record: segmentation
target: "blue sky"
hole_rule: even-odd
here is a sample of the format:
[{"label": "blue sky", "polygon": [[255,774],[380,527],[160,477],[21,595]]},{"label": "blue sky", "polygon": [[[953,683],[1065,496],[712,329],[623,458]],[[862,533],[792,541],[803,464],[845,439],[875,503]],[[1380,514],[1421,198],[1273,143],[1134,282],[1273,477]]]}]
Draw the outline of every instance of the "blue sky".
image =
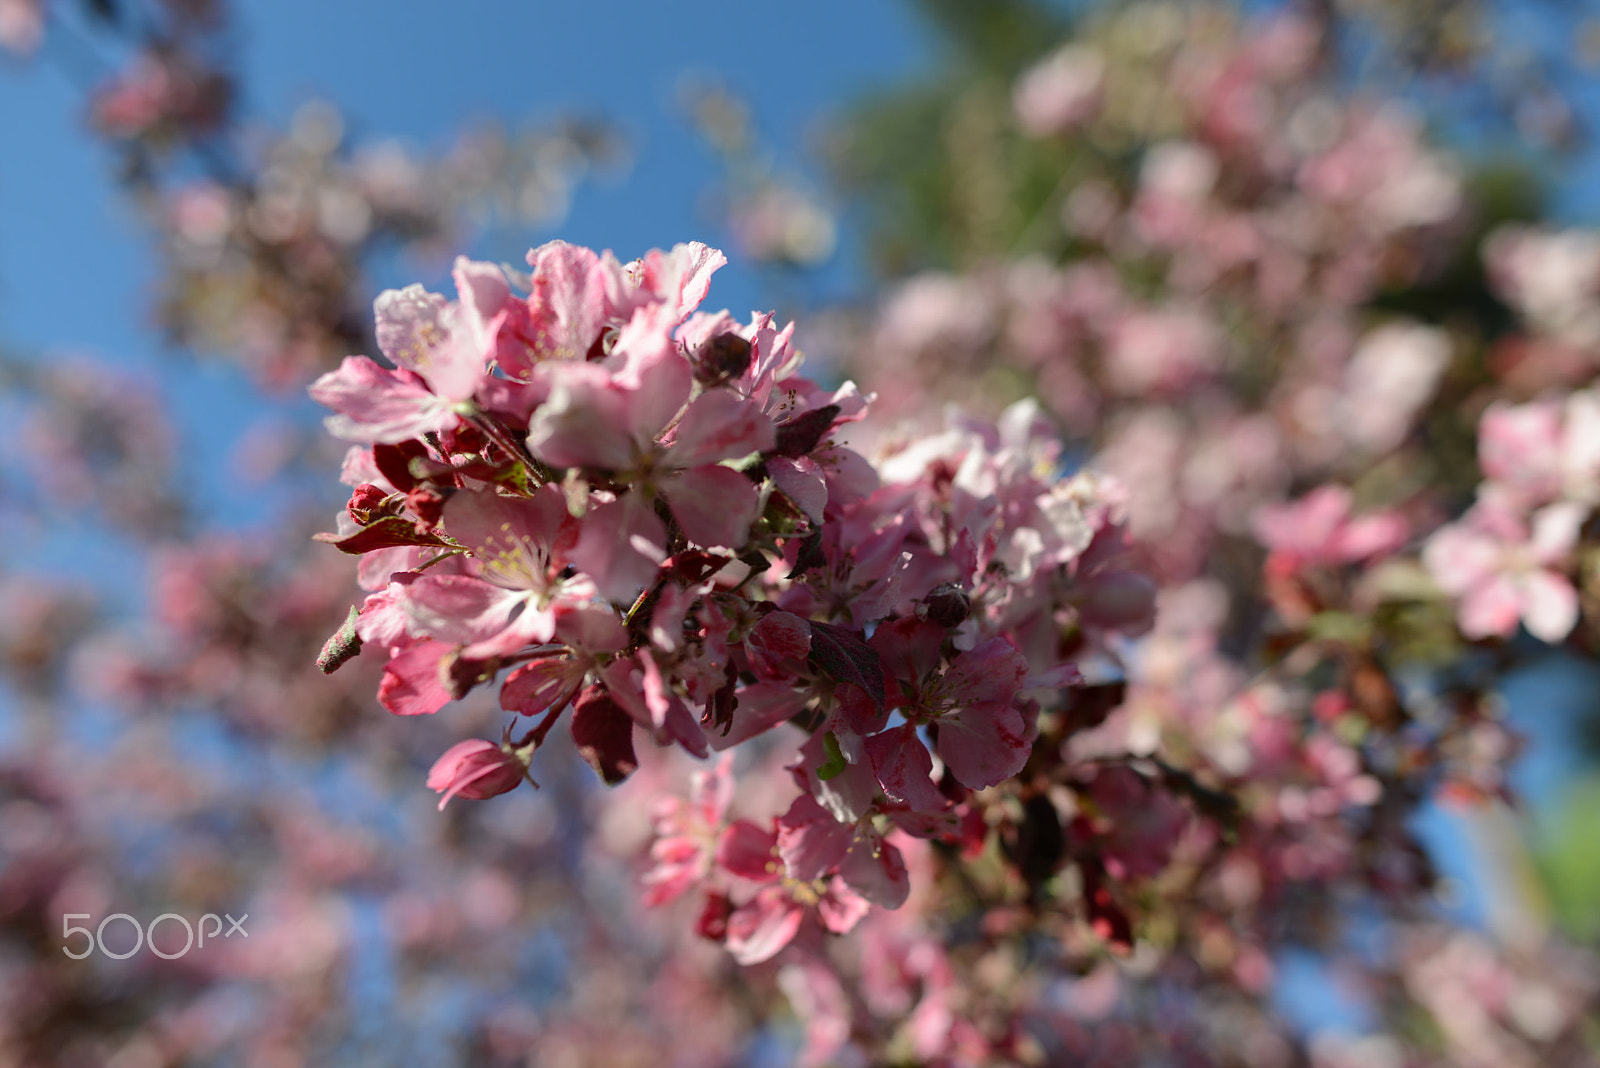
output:
[{"label": "blue sky", "polygon": [[[721,243],[703,200],[720,175],[720,163],[693,131],[678,100],[684,76],[713,76],[749,101],[761,140],[783,167],[805,170],[823,118],[874,86],[897,84],[933,62],[932,43],[906,2],[822,0],[804,5],[742,4],[719,0],[686,5],[634,0],[585,5],[487,0],[398,4],[373,0],[241,0],[232,37],[247,120],[282,128],[299,105],[318,98],[337,104],[356,140],[400,139],[420,151],[441,151],[472,118],[496,117],[510,127],[534,126],[564,113],[601,117],[619,128],[631,146],[632,167],[618,178],[580,185],[566,221],[520,235],[529,246],[553,237],[615,250],[624,258],[693,238]],[[112,183],[112,158],[84,129],[90,47],[78,35],[56,38],[29,64],[0,59],[0,344],[35,358],[79,350],[155,378],[182,433],[186,471],[216,520],[235,527],[268,522],[272,507],[232,486],[224,457],[241,432],[270,411],[244,377],[224,363],[170,357],[150,323],[154,279],[148,234]],[[74,534],[53,530],[11,548],[11,567],[127,575],[137,557],[95,531],[88,518]],[[736,258],[716,279],[710,301],[741,316],[771,302],[755,272]],[[826,276],[834,293],[856,276],[848,240]],[[498,259],[518,259],[514,235],[501,235],[493,248],[469,250]],[[379,277],[384,286],[416,281],[447,289],[443,270],[438,278]],[[298,418],[314,418],[310,403],[290,404]],[[138,595],[123,585],[124,608]]]},{"label": "blue sky", "polygon": [[[929,42],[905,4],[889,0],[859,4],[828,0],[800,5],[739,4],[722,0],[680,6],[645,0],[584,5],[477,1],[397,4],[370,0],[245,0],[236,34],[247,116],[281,125],[301,102],[320,97],[336,102],[362,137],[403,137],[419,147],[442,148],[465,119],[489,114],[519,125],[566,111],[603,116],[621,127],[634,146],[634,167],[624,181],[582,189],[558,236],[626,254],[709,234],[697,201],[718,173],[715,159],[697,140],[676,105],[676,87],[685,73],[711,73],[751,101],[763,137],[788,164],[801,164],[819,118],[873,86],[894,83],[928,62]],[[59,45],[32,65],[0,65],[0,269],[0,337],[22,346],[82,345],[109,354],[150,355],[145,306],[150,284],[139,226],[116,200],[105,154],[82,133],[83,91],[63,74],[73,55]],[[751,275],[736,263],[719,278],[715,298],[737,309],[761,298]]]}]

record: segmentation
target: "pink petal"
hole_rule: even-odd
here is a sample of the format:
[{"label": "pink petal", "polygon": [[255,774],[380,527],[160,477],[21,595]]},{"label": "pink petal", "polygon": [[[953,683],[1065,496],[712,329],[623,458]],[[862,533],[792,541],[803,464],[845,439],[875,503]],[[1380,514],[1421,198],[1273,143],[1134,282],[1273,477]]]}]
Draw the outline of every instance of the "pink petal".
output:
[{"label": "pink petal", "polygon": [[784,666],[784,661],[803,661],[811,651],[811,627],[809,622],[789,612],[775,611],[762,618],[747,636],[746,647],[752,669],[759,678],[770,680],[792,678],[795,672]]},{"label": "pink petal", "polygon": [[767,471],[774,484],[814,523],[822,524],[828,498],[827,485],[822,468],[809,457],[794,459],[774,456],[766,461]]},{"label": "pink petal", "polygon": [[773,423],[757,406],[729,390],[715,389],[703,393],[689,404],[676,428],[672,444],[663,461],[674,468],[694,467],[729,459],[738,459],[773,447],[775,438]]},{"label": "pink petal", "polygon": [[838,868],[855,839],[856,831],[855,825],[838,822],[808,794],[803,794],[795,800],[784,816],[779,819],[778,848],[790,877],[806,883],[819,878]]},{"label": "pink petal", "polygon": [[528,261],[533,269],[532,288],[529,299],[530,329],[538,359],[580,361],[584,359],[603,328],[607,315],[605,279],[599,268],[599,257],[590,249],[560,241],[551,241],[528,254]]},{"label": "pink petal", "polygon": [[458,291],[460,316],[473,348],[477,366],[472,382],[468,384],[469,394],[478,379],[484,377],[487,363],[497,355],[498,332],[513,295],[501,268],[493,263],[471,260],[459,255],[453,266],[452,276]]},{"label": "pink petal", "polygon": [[499,748],[495,743],[481,739],[472,739],[457,743],[445,752],[432,766],[426,780],[427,788],[437,791],[445,789],[449,786],[461,764],[469,757],[485,753],[499,753]]},{"label": "pink petal", "polygon": [[1521,613],[1524,624],[1531,635],[1549,644],[1555,644],[1565,639],[1575,627],[1579,614],[1578,596],[1572,584],[1565,576],[1549,570],[1537,570],[1523,577],[1521,585]]},{"label": "pink petal", "polygon": [[830,881],[827,891],[817,904],[818,916],[828,930],[840,934],[847,933],[870,912],[870,902],[855,893],[838,878]]},{"label": "pink petal", "polygon": [[555,636],[559,641],[589,654],[618,652],[628,645],[628,635],[613,609],[595,606],[575,606],[558,602],[553,607],[555,614]]},{"label": "pink petal", "polygon": [[[363,554],[358,565],[358,582],[362,588],[370,591],[383,589],[389,584],[396,573],[412,571],[422,563],[426,556],[434,555],[436,551],[417,546],[397,546],[389,548],[374,550]],[[449,567],[448,563],[439,567]]]},{"label": "pink petal", "polygon": [[1482,583],[1499,568],[1502,551],[1497,542],[1458,523],[1443,527],[1428,540],[1423,549],[1422,561],[1433,578],[1446,593],[1458,596]]},{"label": "pink petal", "polygon": [[708,752],[704,731],[679,697],[666,689],[663,679],[647,651],[641,649],[635,659],[621,658],[606,666],[601,673],[612,698],[636,722],[650,731],[660,744],[677,742],[694,755],[704,757]]},{"label": "pink petal", "polygon": [[387,370],[365,356],[349,356],[333,371],[320,376],[308,390],[313,399],[338,413],[325,419],[326,428],[336,437],[352,442],[396,444],[436,431],[450,430],[461,422],[450,401],[431,393],[414,373]]},{"label": "pink petal", "polygon": [[722,252],[698,242],[676,245],[668,254],[654,249],[644,257],[642,263],[642,286],[664,300],[672,312],[675,325],[682,322],[697,308],[708,292],[712,275],[728,261]]},{"label": "pink petal", "polygon": [[753,900],[738,908],[728,917],[726,947],[735,960],[744,965],[756,964],[772,958],[793,940],[803,919],[803,911],[782,887],[766,887],[761,890]]},{"label": "pink petal", "polygon": [[720,835],[716,849],[716,864],[734,875],[762,883],[776,881],[783,872],[783,866],[777,854],[777,840],[775,834],[748,820],[733,821]]},{"label": "pink petal", "polygon": [[449,302],[443,296],[429,292],[419,284],[413,284],[399,290],[384,290],[374,302],[376,340],[382,353],[399,367],[421,374],[431,365],[431,353],[449,336],[448,310]]},{"label": "pink petal", "polygon": [[651,645],[665,652],[676,652],[683,644],[684,624],[689,610],[701,595],[701,590],[681,586],[673,582],[664,583],[652,613],[649,634]]},{"label": "pink petal", "polygon": [[864,899],[887,909],[898,909],[909,896],[910,880],[902,854],[894,845],[884,841],[875,833],[868,833],[858,839],[841,864],[838,877]]},{"label": "pink petal", "polygon": [[477,578],[459,575],[437,575],[430,572],[419,575],[407,588],[402,602],[413,633],[454,643],[476,642],[497,634],[508,627],[512,610],[518,605],[526,603],[528,595],[496,586]]},{"label": "pink petal", "polygon": [[1021,711],[1013,706],[992,704],[966,708],[958,713],[941,717],[938,721],[937,752],[959,782],[974,790],[995,785],[1018,774],[1026,763],[1031,750],[1032,735]]},{"label": "pink petal", "polygon": [[[800,747],[801,763],[789,766],[803,788],[807,790],[820,809],[837,821],[853,823],[874,810],[874,802],[880,788],[864,752],[851,752],[861,744],[853,735],[844,735],[840,745],[848,762],[843,772],[825,780],[819,779],[816,773],[829,759],[826,743],[827,732],[817,730]],[[851,757],[860,757],[859,761],[852,762]]]},{"label": "pink petal", "polygon": [[877,627],[868,643],[879,654],[885,674],[893,679],[919,683],[938,666],[942,644],[946,635],[946,629],[933,623],[908,617],[883,623]]},{"label": "pink petal", "polygon": [[549,396],[531,417],[526,443],[532,455],[555,467],[590,467],[611,470],[630,469],[647,443],[630,432],[632,392],[613,382],[610,375],[596,364],[544,364],[551,381]]},{"label": "pink petal", "polygon": [[639,767],[632,741],[633,721],[603,689],[598,686],[587,689],[574,706],[569,729],[580,756],[597,772],[608,785],[617,785]]},{"label": "pink petal", "polygon": [[637,310],[619,333],[611,354],[602,365],[612,374],[617,385],[629,391],[630,403],[627,413],[626,430],[641,440],[653,440],[680,411],[689,398],[693,382],[691,367],[672,337],[673,322],[669,311],[661,305],[647,305]]},{"label": "pink petal", "polygon": [[1348,489],[1337,485],[1325,485],[1317,488],[1298,501],[1288,504],[1263,506],[1256,514],[1252,526],[1259,541],[1269,549],[1287,551],[1302,555],[1317,556],[1350,514],[1354,498]]},{"label": "pink petal", "polygon": [[1541,509],[1532,517],[1530,546],[1537,561],[1547,565],[1556,564],[1569,554],[1579,542],[1581,528],[1590,511],[1588,506],[1572,501],[1564,501]]},{"label": "pink petal", "polygon": [[749,540],[750,528],[759,513],[760,503],[759,491],[745,476],[726,467],[708,465],[679,472],[662,487],[673,515],[686,535],[694,542],[707,547],[742,548]]},{"label": "pink petal", "polygon": [[521,612],[515,615],[506,626],[494,634],[463,646],[459,654],[462,660],[490,661],[517,653],[531,646],[540,646],[550,641],[554,634],[555,614],[550,607],[539,607],[528,595],[523,595],[524,606]]},{"label": "pink petal", "polygon": [[733,714],[733,723],[725,736],[714,729],[708,734],[708,741],[712,748],[719,751],[725,750],[789,720],[803,708],[810,697],[804,690],[785,683],[765,682],[743,687],[737,691],[737,705]]},{"label": "pink petal", "polygon": [[1463,634],[1471,640],[1489,637],[1508,637],[1515,631],[1522,613],[1521,596],[1513,580],[1508,575],[1500,574],[1463,595],[1458,608],[1458,623]]},{"label": "pink petal", "polygon": [[510,589],[545,590],[552,564],[577,539],[577,522],[569,514],[562,491],[552,485],[541,486],[531,498],[507,498],[491,492],[462,491],[452,495],[445,505],[444,522],[451,535],[471,550],[480,563],[483,579]]},{"label": "pink petal", "polygon": [[909,805],[913,810],[939,812],[949,807],[949,803],[932,782],[933,765],[931,756],[913,724],[907,723],[865,739],[865,748],[885,795],[893,801]]},{"label": "pink petal", "polygon": [[362,642],[386,648],[402,643],[407,635],[408,615],[405,610],[405,586],[399,583],[392,583],[383,590],[369,595],[363,603],[356,625],[356,632]]},{"label": "pink petal", "polygon": [[555,656],[532,661],[517,668],[508,675],[500,691],[500,704],[502,709],[525,716],[538,715],[553,706],[570,700],[582,683],[586,669],[583,663],[570,656]]},{"label": "pink petal", "polygon": [[591,510],[583,519],[581,535],[570,554],[571,561],[593,578],[596,588],[608,600],[622,604],[630,604],[642,588],[654,580],[665,553],[666,530],[661,522],[634,493]]},{"label": "pink petal", "polygon": [[643,667],[644,697],[652,719],[660,733],[682,745],[686,750],[698,757],[706,757],[708,750],[703,729],[679,696],[669,690],[648,649],[639,649],[637,656]]},{"label": "pink petal", "polygon": [[1026,658],[1004,638],[993,638],[961,654],[952,663],[944,676],[945,692],[958,704],[989,704],[1010,705],[1030,672]]},{"label": "pink petal", "polygon": [[378,694],[380,703],[391,712],[398,715],[433,714],[452,699],[439,678],[439,662],[452,650],[449,643],[425,639],[407,646],[391,657],[380,682]]}]

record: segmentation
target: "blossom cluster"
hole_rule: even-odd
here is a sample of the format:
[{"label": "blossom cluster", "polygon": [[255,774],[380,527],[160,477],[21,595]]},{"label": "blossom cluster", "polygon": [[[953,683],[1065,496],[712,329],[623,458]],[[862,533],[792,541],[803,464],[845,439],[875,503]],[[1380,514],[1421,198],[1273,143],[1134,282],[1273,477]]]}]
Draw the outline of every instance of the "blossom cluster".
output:
[{"label": "blossom cluster", "polygon": [[499,266],[458,259],[453,301],[414,285],[377,298],[377,339],[393,368],[356,355],[312,384],[332,434],[352,442],[343,477],[354,489],[337,531],[321,537],[362,558],[362,579],[372,592],[326,652],[328,670],[362,647],[388,655],[378,697],[396,715],[431,714],[509,669],[498,689],[501,708],[519,717],[499,741],[465,741],[441,757],[429,780],[445,797],[486,797],[516,788],[563,713],[579,752],[609,784],[636,769],[635,735],[706,758],[792,721],[810,734],[790,772],[801,793],[773,824],[730,823],[655,891],[662,898],[706,882],[705,927],[744,961],[764,960],[788,941],[808,908],[834,931],[851,927],[870,903],[894,909],[910,893],[902,837],[963,842],[988,830],[973,795],[1015,776],[1029,759],[1040,715],[1083,679],[1069,655],[1106,651],[1106,635],[1149,629],[1154,586],[1129,564],[1118,489],[1089,473],[1061,479],[1059,450],[1033,405],[1017,405],[995,425],[967,423],[890,448],[875,466],[840,439],[869,403],[849,382],[831,391],[801,376],[793,326],[697,311],[723,254],[696,243],[628,263],[557,241],[530,253],[530,295],[517,296]]},{"label": "blossom cluster", "polygon": [[[1158,626],[1126,655],[1127,678],[1046,767],[1057,738],[1040,738],[1028,786],[1049,793],[1015,825],[1037,864],[1037,913],[1017,918],[1018,928],[1074,945],[1049,906],[1093,900],[1080,812],[1114,828],[1093,841],[1107,875],[1131,852],[1142,883],[1129,937],[1153,958],[1147,986],[1125,990],[1118,1012],[1137,1012],[1141,994],[1193,982],[1196,1002],[1240,1008],[1268,989],[1294,931],[1351,929],[1351,900],[1371,900],[1399,933],[1435,886],[1429,858],[1404,821],[1429,799],[1487,807],[1510,796],[1506,770],[1520,747],[1496,688],[1518,662],[1517,629],[1574,651],[1586,648],[1595,492],[1592,325],[1598,307],[1592,236],[1502,226],[1474,249],[1466,223],[1476,206],[1462,163],[1428,143],[1421,124],[1398,103],[1349,98],[1330,69],[1331,27],[1313,13],[1284,11],[1247,29],[1220,8],[1134,4],[1113,12],[1017,78],[1009,105],[1007,154],[951,151],[951,173],[975,171],[1019,199],[1051,186],[1019,180],[1030,166],[1059,168],[1059,185],[1022,214],[1025,230],[962,234],[949,267],[904,279],[844,351],[841,364],[908,418],[954,398],[994,410],[1030,394],[1069,430],[1076,448],[1127,486],[1127,518],[1160,586]],[[1478,263],[1485,283],[1519,317],[1512,326],[1465,300],[1439,315],[1429,298],[1451,263]],[[1391,966],[1338,945],[1333,933],[1317,947],[1363,978]],[[1127,818],[1141,787],[1123,771],[1166,786]],[[997,889],[978,906],[989,917],[1015,901]],[[1116,770],[1102,804],[1088,769]],[[1072,845],[1056,857],[1036,844],[1064,831]],[[1132,851],[1117,848],[1141,824],[1153,832]],[[1177,796],[1200,820],[1162,809]],[[1081,970],[1099,947],[1066,954]],[[1483,485],[1470,475],[1474,431]]]}]

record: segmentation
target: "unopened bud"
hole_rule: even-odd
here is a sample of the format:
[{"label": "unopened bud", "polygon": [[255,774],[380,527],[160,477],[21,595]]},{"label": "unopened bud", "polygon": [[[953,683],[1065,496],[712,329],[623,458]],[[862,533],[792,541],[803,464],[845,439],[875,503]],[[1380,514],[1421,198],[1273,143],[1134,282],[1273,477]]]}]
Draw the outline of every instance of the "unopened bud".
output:
[{"label": "unopened bud", "polygon": [[355,487],[347,506],[347,512],[356,523],[364,526],[383,515],[394,514],[397,510],[392,504],[386,503],[390,494],[376,485],[365,483]]},{"label": "unopened bud", "polygon": [[707,339],[696,352],[694,363],[695,378],[705,386],[718,386],[743,374],[750,365],[753,354],[752,343],[735,333],[726,332]]},{"label": "unopened bud", "polygon": [[943,627],[950,628],[958,626],[969,617],[971,605],[970,596],[956,583],[946,583],[937,587],[926,596],[917,610],[918,616]]},{"label": "unopened bud", "polygon": [[448,750],[438,759],[430,770],[427,780],[428,787],[443,794],[438,807],[442,810],[451,798],[459,796],[480,801],[515,789],[526,778],[527,765],[520,755],[504,746],[486,740],[474,739],[459,743]]},{"label": "unopened bud", "polygon": [[316,661],[318,668],[325,674],[330,674],[347,661],[359,654],[362,646],[362,640],[356,632],[355,625],[359,615],[359,610],[352,606],[343,625],[327,640]]}]

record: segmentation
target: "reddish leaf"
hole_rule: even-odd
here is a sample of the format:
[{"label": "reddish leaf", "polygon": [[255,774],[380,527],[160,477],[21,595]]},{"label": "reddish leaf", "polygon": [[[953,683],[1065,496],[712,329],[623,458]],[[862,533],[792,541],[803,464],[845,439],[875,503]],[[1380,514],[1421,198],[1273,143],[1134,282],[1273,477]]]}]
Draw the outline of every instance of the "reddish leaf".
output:
[{"label": "reddish leaf", "polygon": [[776,429],[776,442],[771,454],[795,459],[805,456],[812,452],[831,429],[840,411],[840,406],[831,404],[804,413],[784,423],[778,425]]},{"label": "reddish leaf", "polygon": [[859,633],[836,625],[811,622],[812,635],[809,662],[835,681],[856,685],[866,693],[878,711],[882,711],[886,699],[884,675],[878,653],[868,645]]},{"label": "reddish leaf", "polygon": [[376,550],[410,545],[448,547],[448,543],[431,534],[417,532],[412,521],[399,516],[388,516],[375,522],[350,535],[344,537],[331,533],[320,533],[314,536],[315,540],[329,543],[348,554],[359,555]]},{"label": "reddish leaf", "polygon": [[827,566],[827,559],[822,542],[822,531],[818,529],[801,539],[795,564],[786,577],[792,580],[814,568]]}]

